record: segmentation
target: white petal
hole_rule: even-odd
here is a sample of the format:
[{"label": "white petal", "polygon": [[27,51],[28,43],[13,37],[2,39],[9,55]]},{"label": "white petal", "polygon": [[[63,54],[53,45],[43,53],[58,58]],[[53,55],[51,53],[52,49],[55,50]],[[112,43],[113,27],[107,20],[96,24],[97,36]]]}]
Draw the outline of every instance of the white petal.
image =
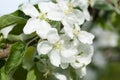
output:
[{"label": "white petal", "polygon": [[88,65],[91,61],[91,56],[82,56],[77,59],[80,63],[84,65]]},{"label": "white petal", "polygon": [[66,69],[69,65],[68,63],[61,63],[60,65],[62,69]]},{"label": "white petal", "polygon": [[77,24],[75,24],[75,28],[78,32],[79,31],[81,30],[79,25]]},{"label": "white petal", "polygon": [[40,2],[38,5],[40,10],[41,10],[42,13],[45,13],[54,11],[59,9],[57,4],[56,4],[52,2]]},{"label": "white petal", "polygon": [[75,19],[79,25],[83,24],[85,20],[84,15],[80,10],[75,9],[73,13],[76,15],[76,19]]},{"label": "white petal", "polygon": [[39,43],[38,42],[37,49],[39,55],[42,54],[48,54],[52,48],[51,43],[50,45],[47,41],[43,41]]},{"label": "white petal", "polygon": [[57,30],[58,29],[52,28],[48,33],[47,38],[49,42],[53,44],[57,42],[58,40],[59,42],[59,36]]},{"label": "white petal", "polygon": [[77,59],[79,62],[85,64],[83,65],[88,65],[91,61],[92,55],[93,57],[94,49],[93,51],[93,46],[87,44],[83,44],[81,43],[78,48],[79,52],[83,53],[80,55],[78,55]]},{"label": "white petal", "polygon": [[[65,26],[64,25],[64,30],[67,36],[68,35],[72,40],[74,36],[73,33],[73,28],[69,26]],[[64,24],[65,25],[65,21]]]},{"label": "white petal", "polygon": [[87,9],[85,9],[84,11],[83,9],[84,16],[87,21],[89,21],[91,17]]},{"label": "white petal", "polygon": [[88,0],[79,0],[79,2],[78,6],[83,10],[88,8]]},{"label": "white petal", "polygon": [[67,64],[67,63],[71,63],[75,61],[76,57],[74,56],[70,57],[61,57],[61,62]]},{"label": "white petal", "polygon": [[69,49],[66,48],[66,49],[61,50],[61,55],[66,58],[70,57],[76,54],[77,54],[77,49],[71,49],[73,48]]},{"label": "white petal", "polygon": [[81,78],[86,75],[86,67],[83,67],[81,70],[81,75],[80,76]]},{"label": "white petal", "polygon": [[62,20],[62,24],[64,25],[64,29],[63,27],[65,34],[66,32],[66,35],[70,37],[72,40],[74,36],[73,33],[73,27],[74,27],[72,22],[65,18]]},{"label": "white petal", "polygon": [[46,39],[47,37],[48,32],[51,30],[51,27],[49,23],[43,20],[44,21],[40,21],[39,27],[37,27],[37,31],[36,29],[38,35],[43,39]]},{"label": "white petal", "polygon": [[64,16],[64,14],[62,12],[58,11],[52,11],[48,13],[47,14],[47,18],[51,20],[57,21],[61,21]]},{"label": "white petal", "polygon": [[10,31],[14,28],[15,24],[13,25],[11,25],[0,30],[1,33],[3,34],[4,38],[8,38],[7,37]]},{"label": "white petal", "polygon": [[59,50],[52,50],[49,55],[50,61],[54,66],[59,67],[59,66],[61,62],[61,60]]},{"label": "white petal", "polygon": [[62,74],[56,73],[55,76],[58,80],[67,80],[66,76]]},{"label": "white petal", "polygon": [[80,35],[79,33],[78,38],[82,43],[88,44],[92,44],[93,43],[94,35],[85,31],[80,31]]},{"label": "white petal", "polygon": [[80,43],[78,48],[79,52],[80,52],[84,53],[80,55],[83,56],[87,56],[91,55],[92,56],[94,52],[94,50],[93,46],[88,44],[84,44]]},{"label": "white petal", "polygon": [[71,0],[71,4],[72,3],[74,7],[76,7],[80,6],[81,1],[79,0]]},{"label": "white petal", "polygon": [[67,4],[68,4],[68,0],[57,0],[57,2],[62,11],[67,10],[69,9],[67,8],[69,8]]},{"label": "white petal", "polygon": [[31,4],[25,4],[21,7],[22,9],[22,10],[25,14],[30,16],[33,17],[38,17],[39,15],[39,13],[37,9]]},{"label": "white petal", "polygon": [[79,62],[75,62],[77,61],[73,62],[72,61],[71,66],[75,69],[81,68],[84,64],[83,64]]},{"label": "white petal", "polygon": [[34,18],[30,18],[27,22],[24,28],[23,27],[23,32],[26,34],[31,34],[31,33],[36,31],[37,27],[40,27],[40,21],[38,19]]},{"label": "white petal", "polygon": [[74,39],[73,44],[75,46],[79,46],[79,42],[80,43],[78,39]]},{"label": "white petal", "polygon": [[83,67],[78,69],[76,69],[77,74],[79,74],[80,78],[83,78],[86,74],[86,66]]}]

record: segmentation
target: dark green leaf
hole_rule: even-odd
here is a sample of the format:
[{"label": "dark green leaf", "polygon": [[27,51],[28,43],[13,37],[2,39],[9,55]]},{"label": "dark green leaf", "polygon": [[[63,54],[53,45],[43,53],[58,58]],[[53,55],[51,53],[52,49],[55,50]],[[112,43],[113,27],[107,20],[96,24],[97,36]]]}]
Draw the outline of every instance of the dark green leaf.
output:
[{"label": "dark green leaf", "polygon": [[1,17],[0,18],[0,29],[1,29],[7,26],[14,24],[25,24],[26,23],[26,19],[24,19],[24,18],[12,15],[5,15]]},{"label": "dark green leaf", "polygon": [[9,57],[5,65],[5,72],[9,74],[9,73],[15,69],[21,62],[25,54],[25,48],[26,48],[24,43],[22,42],[18,42],[12,45]]},{"label": "dark green leaf", "polygon": [[22,33],[23,33],[23,29],[25,25],[26,24],[17,24],[12,30],[9,34],[13,34],[18,35]]},{"label": "dark green leaf", "polygon": [[111,4],[106,2],[107,1],[96,1],[95,6],[94,4],[94,8],[100,9],[103,10],[113,10],[114,8]]},{"label": "dark green leaf", "polygon": [[4,59],[0,59],[0,67],[1,69],[4,65],[6,61]]},{"label": "dark green leaf", "polygon": [[12,76],[14,79],[15,80],[26,80],[27,74],[28,71],[23,68],[22,65],[19,65]]}]

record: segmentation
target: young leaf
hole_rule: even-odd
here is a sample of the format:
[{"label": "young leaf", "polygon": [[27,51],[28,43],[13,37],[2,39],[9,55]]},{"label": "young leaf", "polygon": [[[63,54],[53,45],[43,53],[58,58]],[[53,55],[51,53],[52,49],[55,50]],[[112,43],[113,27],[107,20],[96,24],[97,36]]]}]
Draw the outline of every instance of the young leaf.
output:
[{"label": "young leaf", "polygon": [[36,76],[34,70],[30,70],[27,75],[27,79],[25,80],[36,80]]},{"label": "young leaf", "polygon": [[22,65],[23,63],[23,68],[28,70],[32,69],[31,68],[34,64],[33,58],[35,54],[36,49],[34,48],[36,47],[31,46],[29,48],[28,46],[24,59],[23,57],[23,61]]},{"label": "young leaf", "polygon": [[26,48],[24,43],[22,42],[18,42],[12,45],[9,57],[5,65],[5,73],[9,74],[10,73],[14,70],[15,70],[15,69],[21,62],[25,54],[25,48]]},{"label": "young leaf", "polygon": [[4,73],[5,72],[0,72],[1,73],[0,75],[0,77],[1,75],[0,80],[9,80],[8,76]]},{"label": "young leaf", "polygon": [[11,15],[5,15],[1,17],[0,18],[0,29],[1,29],[7,26],[14,24],[25,24],[26,23],[26,19],[25,19],[21,17],[16,16],[9,14]]}]

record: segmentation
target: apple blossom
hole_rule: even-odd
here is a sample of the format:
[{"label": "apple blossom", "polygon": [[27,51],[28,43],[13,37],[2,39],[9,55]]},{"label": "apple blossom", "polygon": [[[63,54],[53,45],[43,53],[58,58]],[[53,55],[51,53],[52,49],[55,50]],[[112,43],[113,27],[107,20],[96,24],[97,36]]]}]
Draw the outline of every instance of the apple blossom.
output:
[{"label": "apple blossom", "polygon": [[[83,24],[85,19],[84,16],[83,12],[77,9],[74,9],[76,8],[72,5],[75,4],[68,0],[57,0],[57,3],[53,5],[56,6],[57,9],[51,9],[51,12],[48,12],[47,15],[50,20],[61,21],[64,26],[64,23],[62,22],[67,22],[69,24],[74,24],[75,23],[80,25]],[[46,5],[43,5],[44,8]]]},{"label": "apple blossom", "polygon": [[[51,28],[51,26],[47,21],[47,14],[46,16],[47,12],[47,11],[41,7],[41,4],[42,2],[39,3],[39,8],[41,12],[40,12],[31,4],[25,4],[23,5],[21,10],[27,15],[31,17],[27,22],[23,30],[25,34],[31,34],[31,33],[36,31],[36,32],[41,38],[45,39],[47,36],[47,34]],[[50,4],[52,4],[51,2]]]},{"label": "apple blossom", "polygon": [[90,33],[86,32],[88,31],[83,31],[79,28],[81,27],[77,25],[72,26],[72,25],[65,24],[64,30],[67,35],[72,39],[76,38],[80,40],[79,41],[85,44],[92,44],[93,43],[94,35]]},{"label": "apple blossom", "polygon": [[38,44],[37,48],[39,55],[42,54],[48,54],[49,57],[52,64],[55,66],[59,67],[59,66],[61,63],[62,57],[66,57],[64,58],[70,57],[75,54],[77,53],[77,49],[73,46],[67,46],[70,44],[66,44],[64,40],[60,38],[58,34],[57,35],[57,31],[54,27],[53,30],[51,30],[48,34],[48,39],[47,37],[48,41],[43,41],[39,43]]}]

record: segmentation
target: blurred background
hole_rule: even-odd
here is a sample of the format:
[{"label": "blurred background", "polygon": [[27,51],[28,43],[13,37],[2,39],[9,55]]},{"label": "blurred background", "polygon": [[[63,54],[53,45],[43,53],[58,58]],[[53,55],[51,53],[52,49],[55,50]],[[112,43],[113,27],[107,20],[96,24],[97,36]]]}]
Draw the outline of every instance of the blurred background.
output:
[{"label": "blurred background", "polygon": [[50,1],[48,0],[9,0],[11,1],[7,0],[1,0],[0,3],[0,16],[2,16],[2,15],[11,13],[18,9],[18,6],[21,4],[30,2],[30,3],[34,4],[40,1]]},{"label": "blurred background", "polygon": [[[119,38],[120,34],[120,0],[92,0],[95,1],[89,8],[89,9],[91,16],[91,21],[87,22],[86,21],[84,25],[82,25],[82,29],[86,30],[92,33],[96,36],[94,40],[94,47],[95,49],[93,59],[91,63],[87,68],[87,75],[85,78],[85,80],[120,80],[120,36]],[[20,4],[29,2],[29,0],[1,0],[0,5],[0,16],[13,12],[18,9],[18,7]],[[48,0],[31,0],[30,2],[34,4],[40,1],[50,1]]]}]

